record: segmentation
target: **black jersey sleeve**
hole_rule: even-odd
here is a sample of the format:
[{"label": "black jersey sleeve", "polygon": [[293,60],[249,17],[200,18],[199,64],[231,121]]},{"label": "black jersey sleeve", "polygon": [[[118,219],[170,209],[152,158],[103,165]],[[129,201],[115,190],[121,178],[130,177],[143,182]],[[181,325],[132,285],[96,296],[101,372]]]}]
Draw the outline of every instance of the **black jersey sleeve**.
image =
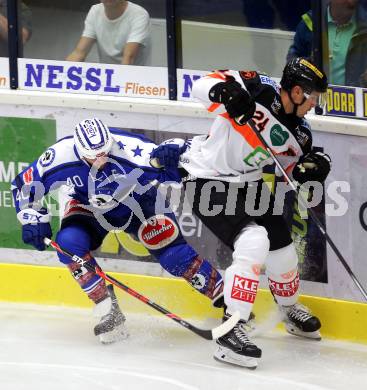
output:
[{"label": "black jersey sleeve", "polygon": [[299,125],[295,128],[294,133],[294,135],[296,139],[302,150],[303,154],[306,154],[310,152],[312,148],[312,136],[311,129],[309,124],[306,120],[302,119],[301,118]]}]

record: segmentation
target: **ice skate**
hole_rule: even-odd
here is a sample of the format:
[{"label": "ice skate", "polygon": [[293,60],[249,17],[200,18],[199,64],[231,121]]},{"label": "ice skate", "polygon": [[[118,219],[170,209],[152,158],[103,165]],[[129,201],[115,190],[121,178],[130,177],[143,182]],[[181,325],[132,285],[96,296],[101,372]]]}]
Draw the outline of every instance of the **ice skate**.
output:
[{"label": "ice skate", "polygon": [[214,354],[214,358],[219,361],[225,362],[230,364],[237,365],[252,369],[256,368],[262,352],[255,344],[250,341],[248,333],[251,329],[245,320],[240,320],[232,330],[225,335],[216,340],[217,345],[217,349]]},{"label": "ice skate", "polygon": [[283,313],[284,317],[283,321],[285,325],[287,332],[291,334],[303,337],[317,340],[321,340],[321,335],[319,331],[321,327],[321,323],[317,317],[311,314],[310,310],[306,307],[297,303],[291,306],[279,306],[282,313]]},{"label": "ice skate", "polygon": [[100,341],[104,344],[108,344],[125,339],[128,335],[124,324],[125,322],[125,317],[121,311],[119,307],[118,302],[113,289],[113,285],[108,285],[107,287],[109,295],[106,299],[96,305],[95,310],[95,316],[101,317],[100,321],[94,328],[94,334],[99,337]]}]

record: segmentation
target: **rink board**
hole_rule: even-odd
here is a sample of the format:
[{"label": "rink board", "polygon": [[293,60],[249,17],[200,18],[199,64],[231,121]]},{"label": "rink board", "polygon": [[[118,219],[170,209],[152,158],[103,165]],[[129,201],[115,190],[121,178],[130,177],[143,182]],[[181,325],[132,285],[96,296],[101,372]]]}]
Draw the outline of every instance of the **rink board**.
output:
[{"label": "rink board", "polygon": [[[66,268],[12,264],[0,264],[0,300],[4,301],[51,305],[59,305],[79,307],[92,307],[91,303],[74,280]],[[176,314],[185,318],[195,318],[199,319],[212,318],[220,318],[221,310],[212,308],[210,302],[181,279],[156,277],[110,272],[112,276]],[[367,343],[366,323],[367,319],[367,304],[310,296],[301,296],[301,302],[311,308],[314,313],[321,319],[323,326],[322,331],[323,337]],[[145,312],[151,314],[160,314],[154,310],[121,290],[115,288],[123,310],[127,312]],[[266,290],[259,290],[254,310],[260,322],[274,306],[271,294]]]}]

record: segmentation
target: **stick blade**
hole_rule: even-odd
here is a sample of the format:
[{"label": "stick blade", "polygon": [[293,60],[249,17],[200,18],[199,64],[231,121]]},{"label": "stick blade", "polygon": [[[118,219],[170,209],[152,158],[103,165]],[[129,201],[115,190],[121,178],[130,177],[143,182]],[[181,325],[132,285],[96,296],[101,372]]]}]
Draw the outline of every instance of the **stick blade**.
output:
[{"label": "stick blade", "polygon": [[217,339],[226,334],[236,325],[240,318],[240,314],[237,310],[230,318],[217,327],[213,329],[212,328],[211,334],[212,332],[212,339]]}]

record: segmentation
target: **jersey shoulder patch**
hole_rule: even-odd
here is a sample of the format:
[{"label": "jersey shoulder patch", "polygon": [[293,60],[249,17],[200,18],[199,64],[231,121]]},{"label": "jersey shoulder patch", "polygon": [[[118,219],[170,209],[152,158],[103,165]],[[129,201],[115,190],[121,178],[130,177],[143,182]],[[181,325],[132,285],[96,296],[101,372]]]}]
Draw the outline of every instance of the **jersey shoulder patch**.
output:
[{"label": "jersey shoulder patch", "polygon": [[39,163],[42,167],[46,167],[51,165],[55,159],[56,153],[54,148],[50,147],[41,155],[38,161],[39,161]]},{"label": "jersey shoulder patch", "polygon": [[259,74],[255,71],[250,71],[242,70],[239,72],[242,79],[244,80],[248,80],[255,79],[258,75]]},{"label": "jersey shoulder patch", "polygon": [[62,164],[77,161],[78,159],[74,152],[74,142],[73,137],[66,137],[50,147],[40,156],[37,162],[37,169],[42,177],[42,174],[51,169]]},{"label": "jersey shoulder patch", "polygon": [[310,126],[308,122],[303,119],[302,119],[301,123],[296,128],[294,132],[294,135],[302,150],[304,154],[309,153],[307,152],[311,151],[312,145],[312,135]]},{"label": "jersey shoulder patch", "polygon": [[272,79],[268,75],[254,71],[247,71],[243,70],[238,73],[244,85],[253,97],[255,97],[261,94],[267,94],[271,91],[272,92],[279,92],[279,87],[277,83]]},{"label": "jersey shoulder patch", "polygon": [[267,75],[265,74],[259,74],[259,77],[261,84],[266,85],[268,85],[272,87],[277,92],[279,92],[279,87],[278,83]]}]

